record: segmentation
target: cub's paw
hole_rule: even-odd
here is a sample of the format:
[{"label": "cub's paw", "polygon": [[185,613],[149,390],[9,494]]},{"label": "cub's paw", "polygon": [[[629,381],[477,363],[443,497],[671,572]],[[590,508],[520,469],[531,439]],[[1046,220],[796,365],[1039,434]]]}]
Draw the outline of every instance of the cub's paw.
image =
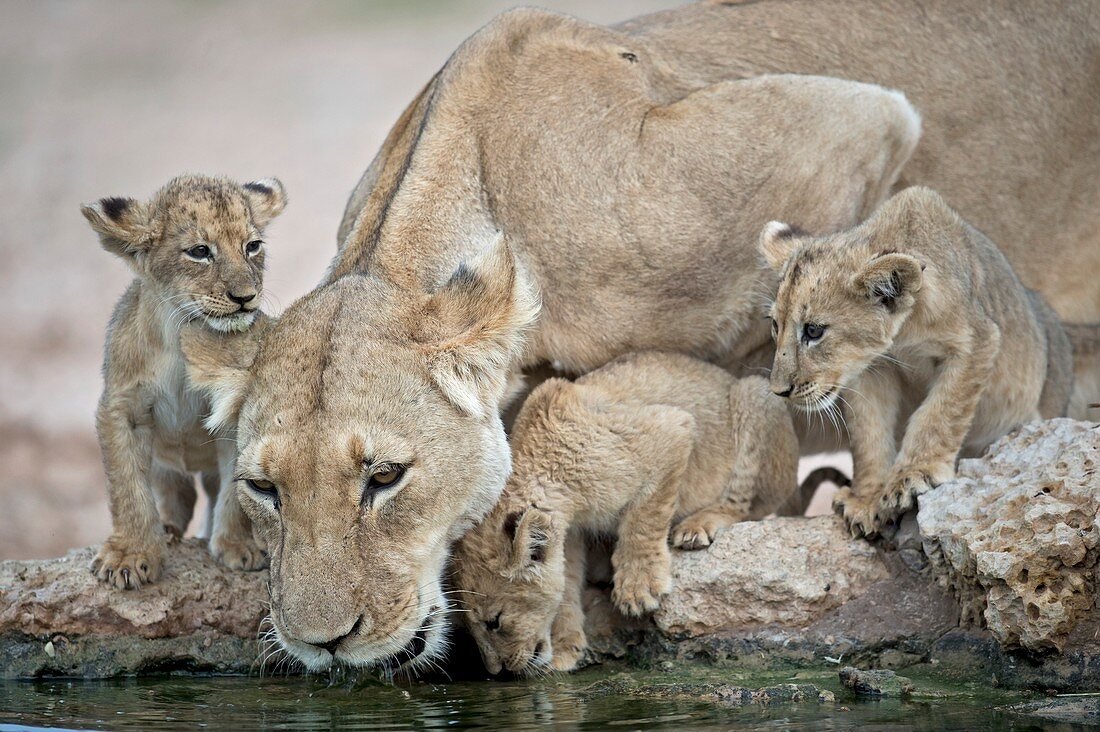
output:
[{"label": "cub's paw", "polygon": [[113,535],[103,545],[91,565],[91,571],[99,580],[121,590],[139,589],[141,586],[151,584],[159,578],[164,555],[164,544],[158,542],[139,544]]},{"label": "cub's paw", "polygon": [[268,563],[268,556],[251,536],[239,538],[215,535],[210,538],[210,549],[211,553],[217,561],[230,569],[240,571],[256,571],[265,568]]},{"label": "cub's paw", "polygon": [[703,510],[687,516],[676,525],[671,532],[672,544],[676,548],[684,550],[700,550],[709,547],[714,541],[718,531],[726,528],[736,521],[729,515],[707,510]]},{"label": "cub's paw", "polygon": [[663,561],[622,563],[614,572],[614,586],[612,592],[612,600],[621,613],[630,616],[641,616],[659,608],[661,597],[669,592],[672,587],[667,554]]},{"label": "cub's paw", "polygon": [[880,512],[892,518],[899,516],[915,506],[917,497],[950,478],[954,471],[949,467],[902,464],[892,470],[886,484],[886,488],[880,498]]},{"label": "cub's paw", "polygon": [[578,633],[571,633],[567,636],[562,638],[552,637],[552,652],[551,666],[554,670],[566,672],[572,671],[581,667],[587,659],[587,650],[588,646],[585,634],[582,631]]},{"label": "cub's paw", "polygon": [[891,517],[881,513],[882,504],[879,500],[882,491],[870,491],[866,493],[858,493],[850,487],[843,487],[834,495],[833,508],[844,520],[849,532],[853,538],[865,537],[870,538],[878,534]]}]

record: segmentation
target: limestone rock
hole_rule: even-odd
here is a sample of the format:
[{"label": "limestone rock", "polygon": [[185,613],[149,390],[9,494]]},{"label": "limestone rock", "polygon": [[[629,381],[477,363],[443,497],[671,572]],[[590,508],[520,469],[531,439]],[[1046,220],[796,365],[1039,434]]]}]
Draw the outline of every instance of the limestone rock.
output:
[{"label": "limestone rock", "polygon": [[810,623],[862,593],[874,583],[888,576],[887,569],[874,548],[864,541],[851,539],[836,516],[808,518],[784,518],[740,523],[720,533],[710,548],[698,551],[673,551],[672,588],[654,617],[658,629],[672,636],[695,636],[729,629],[771,625],[798,626]]},{"label": "limestone rock", "polygon": [[248,573],[227,570],[212,560],[202,541],[193,539],[169,546],[164,575],[158,583],[133,591],[119,591],[97,581],[88,568],[99,547],[75,550],[62,559],[34,561],[9,561],[0,563],[0,672],[5,677],[47,674],[103,677],[146,669],[190,668],[200,670],[247,670],[258,654],[257,631],[267,611],[266,572]]},{"label": "limestone rock", "polygon": [[1100,504],[1100,428],[1090,423],[1061,419],[1028,425],[997,442],[982,459],[961,461],[957,477],[919,498],[918,520],[926,554],[964,603],[964,618],[985,623],[997,640],[1007,647],[1021,647],[1034,652],[1063,649],[1068,635],[1079,619],[1092,608],[1100,531],[1096,519]]}]

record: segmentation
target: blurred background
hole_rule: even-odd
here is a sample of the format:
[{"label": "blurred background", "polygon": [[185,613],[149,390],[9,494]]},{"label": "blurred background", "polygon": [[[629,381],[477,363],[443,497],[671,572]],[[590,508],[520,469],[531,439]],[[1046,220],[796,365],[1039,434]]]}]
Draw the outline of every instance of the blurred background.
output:
[{"label": "blurred background", "polygon": [[[4,0],[0,5],[0,513],[0,559],[47,557],[105,539],[111,527],[92,416],[101,386],[100,367],[103,337],[112,307],[131,279],[123,263],[102,250],[77,206],[109,194],[145,198],[173,176],[186,171],[228,175],[241,181],[277,175],[287,187],[291,204],[268,230],[267,310],[278,312],[317,282],[336,247],[336,230],[348,195],[405,105],[461,41],[499,12],[517,4],[508,0],[335,0],[327,2],[174,0],[107,2],[87,0]],[[606,24],[672,6],[677,0],[543,0],[540,5]]]}]

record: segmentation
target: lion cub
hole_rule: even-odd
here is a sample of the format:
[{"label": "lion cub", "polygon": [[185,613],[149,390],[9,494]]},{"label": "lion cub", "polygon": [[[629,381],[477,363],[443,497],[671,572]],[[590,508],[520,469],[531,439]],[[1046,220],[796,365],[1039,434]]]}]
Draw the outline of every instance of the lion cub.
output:
[{"label": "lion cub", "polygon": [[107,331],[103,371],[105,384],[97,412],[97,432],[105,466],[113,530],[91,567],[99,579],[121,589],[137,588],[158,578],[165,549],[167,535],[180,536],[189,522],[196,497],[192,471],[202,471],[204,488],[218,495],[211,536],[212,551],[232,567],[255,568],[262,564],[262,555],[241,538],[249,531],[232,490],[217,490],[232,478],[233,441],[214,439],[200,423],[208,410],[207,399],[188,386],[178,332],[188,320],[199,320],[226,339],[245,332],[259,319],[264,261],[263,228],[285,207],[285,192],[279,180],[267,179],[242,185],[220,178],[190,175],[173,179],[145,203],[129,198],[104,198],[81,209],[106,250],[126,261],[136,277],[116,306]]},{"label": "lion cub", "polygon": [[1054,313],[1038,294],[1025,289],[996,245],[952,210],[936,192],[920,187],[906,189],[883,204],[866,222],[846,232],[822,237],[805,236],[778,222],[769,223],[761,235],[760,252],[781,278],[772,313],[776,351],[771,377],[772,390],[805,410],[835,413],[841,401],[854,459],[853,485],[838,492],[835,504],[854,534],[872,535],[913,505],[917,495],[952,477],[960,449],[974,455],[1023,422],[1064,415],[1072,387],[1072,348]]},{"label": "lion cub", "polygon": [[697,550],[710,545],[717,531],[736,522],[773,513],[797,488],[798,444],[786,405],[768,392],[766,381],[758,377],[736,379],[720,368],[683,355],[651,352],[625,356],[572,382],[552,377],[533,391],[519,411],[511,438],[513,469],[502,497],[486,519],[460,540],[455,553],[457,596],[489,671],[530,672],[550,664],[563,671],[576,667],[586,648],[581,601],[584,560],[583,532],[618,534],[611,560],[614,572],[613,602],[624,614],[639,615],[657,608],[670,583],[669,527],[674,547]]}]

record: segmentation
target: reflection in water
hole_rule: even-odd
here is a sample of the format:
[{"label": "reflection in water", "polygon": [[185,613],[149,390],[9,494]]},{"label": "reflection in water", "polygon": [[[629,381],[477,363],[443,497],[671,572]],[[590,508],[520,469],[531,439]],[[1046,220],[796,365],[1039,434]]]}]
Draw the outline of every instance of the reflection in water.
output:
[{"label": "reflection in water", "polygon": [[0,730],[31,728],[153,730],[185,728],[232,729],[358,730],[488,728],[502,730],[554,727],[563,730],[602,729],[775,729],[786,730],[879,728],[914,730],[1011,728],[1020,719],[988,710],[988,703],[937,700],[934,704],[891,701],[857,703],[843,698],[836,704],[779,704],[768,706],[723,707],[703,701],[642,698],[625,695],[587,695],[584,689],[608,673],[599,669],[575,675],[534,681],[490,682],[405,683],[395,686],[374,682],[331,682],[326,678],[166,677],[105,682],[51,681],[0,683]]}]

